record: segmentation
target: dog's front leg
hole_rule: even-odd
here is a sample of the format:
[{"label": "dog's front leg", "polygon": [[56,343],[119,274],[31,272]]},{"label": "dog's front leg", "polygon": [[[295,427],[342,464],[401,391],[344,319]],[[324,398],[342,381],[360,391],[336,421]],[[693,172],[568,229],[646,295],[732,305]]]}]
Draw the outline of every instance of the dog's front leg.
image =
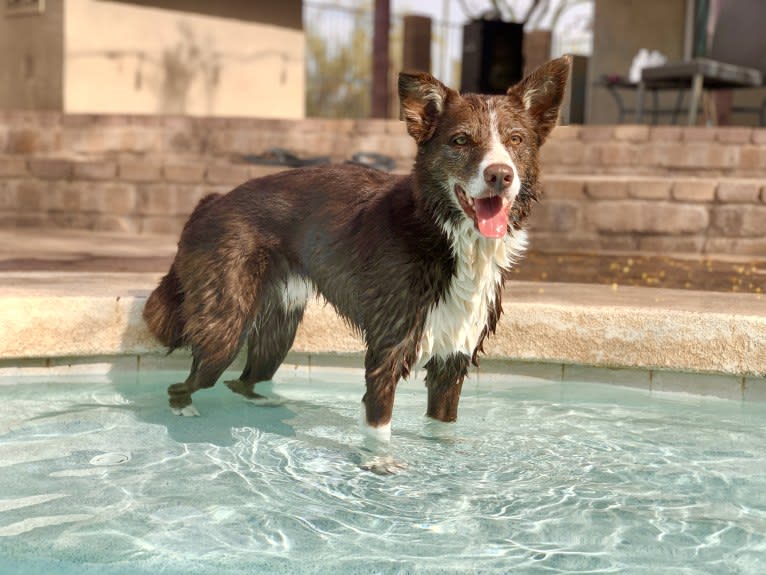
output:
[{"label": "dog's front leg", "polygon": [[385,353],[377,353],[372,350],[368,350],[365,360],[365,375],[366,391],[362,399],[363,409],[363,416],[362,427],[366,437],[375,440],[385,442],[389,441],[391,436],[391,421],[396,388],[398,381],[403,375],[399,359],[393,352]]},{"label": "dog's front leg", "polygon": [[456,421],[459,400],[464,379],[467,373],[470,362],[469,356],[458,353],[444,358],[433,356],[426,365],[426,386],[428,390],[428,399],[427,416],[436,420],[446,422],[452,422]]},{"label": "dog's front leg", "polygon": [[359,467],[377,474],[385,475],[395,473],[407,467],[406,463],[396,460],[390,452],[391,421],[397,381],[408,374],[407,364],[398,353],[391,351],[381,354],[368,350],[365,361],[366,392],[362,399],[362,430],[365,437],[363,459]]}]

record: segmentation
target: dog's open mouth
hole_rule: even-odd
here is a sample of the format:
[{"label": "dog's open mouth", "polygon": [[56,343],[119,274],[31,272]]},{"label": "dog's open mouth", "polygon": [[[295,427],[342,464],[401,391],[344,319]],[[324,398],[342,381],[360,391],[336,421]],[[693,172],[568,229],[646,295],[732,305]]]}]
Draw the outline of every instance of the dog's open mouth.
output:
[{"label": "dog's open mouth", "polygon": [[459,202],[466,215],[472,219],[480,233],[486,237],[495,239],[501,238],[507,233],[508,219],[507,201],[497,195],[474,199],[469,196],[461,186],[455,185],[455,192]]}]

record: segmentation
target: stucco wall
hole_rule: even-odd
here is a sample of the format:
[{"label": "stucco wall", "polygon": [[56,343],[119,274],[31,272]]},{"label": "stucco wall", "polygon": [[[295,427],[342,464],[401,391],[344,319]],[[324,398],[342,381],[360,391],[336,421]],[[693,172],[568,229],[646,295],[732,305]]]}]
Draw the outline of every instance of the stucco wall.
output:
[{"label": "stucco wall", "polygon": [[304,116],[304,38],[302,30],[122,3],[87,0],[66,0],[64,110],[75,113],[157,113],[298,118]]},{"label": "stucco wall", "polygon": [[120,0],[114,0],[129,4],[163,8],[246,21],[265,23],[277,26],[298,29],[302,29],[302,0],[281,0],[277,2],[257,0]]},{"label": "stucco wall", "polygon": [[[301,1],[287,0],[267,11],[263,3],[250,3],[244,0],[203,3],[196,0],[146,0],[143,4],[97,0],[48,0],[42,13],[13,16],[7,14],[6,1],[0,2],[0,109],[36,109],[83,113],[167,113],[212,116],[244,116],[296,118],[304,117],[305,43],[301,23]],[[162,4],[178,10],[155,7]],[[218,12],[217,16],[199,13]]]},{"label": "stucco wall", "polygon": [[6,1],[0,2],[0,109],[30,109],[61,110],[62,106],[63,16],[63,0],[53,0],[48,2],[44,12],[19,15],[8,15]]}]

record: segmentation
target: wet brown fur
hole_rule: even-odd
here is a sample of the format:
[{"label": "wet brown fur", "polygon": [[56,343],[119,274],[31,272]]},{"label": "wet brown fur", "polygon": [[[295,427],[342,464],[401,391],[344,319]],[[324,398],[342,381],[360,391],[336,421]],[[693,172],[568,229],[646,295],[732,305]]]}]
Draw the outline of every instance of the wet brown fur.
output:
[{"label": "wet brown fur", "polygon": [[[201,201],[184,227],[174,263],[146,303],[143,316],[151,330],[168,349],[190,345],[193,357],[192,369],[187,381],[169,386],[170,405],[175,408],[187,407],[195,390],[212,386],[231,362],[244,342],[248,342],[248,362],[239,380],[227,383],[232,390],[247,397],[255,397],[254,384],[271,379],[291,346],[303,314],[302,306],[288,311],[281,302],[285,282],[292,277],[305,278],[366,341],[364,402],[367,422],[374,427],[390,422],[396,383],[407,376],[416,362],[428,311],[446,296],[455,270],[454,254],[442,224],[465,217],[448,197],[444,182],[449,174],[475,169],[483,152],[487,128],[479,120],[486,112],[488,96],[458,95],[427,74],[401,74],[399,88],[408,130],[419,145],[413,173],[401,177],[354,165],[301,168],[252,180],[223,195],[212,194]],[[509,95],[492,97],[503,118],[503,125],[525,133],[525,145],[511,149],[523,185],[510,214],[509,227],[521,228],[539,194],[537,156],[539,147],[554,126],[569,64],[562,59],[553,61],[509,91]],[[433,357],[427,362],[428,416],[445,421],[455,421],[462,383],[471,360],[475,363],[486,336],[494,332],[501,312],[502,285],[497,286],[495,299],[472,357],[457,353],[446,358]],[[457,151],[448,142],[457,129],[469,133],[476,145]],[[524,94],[534,96],[533,105],[525,111]]]}]

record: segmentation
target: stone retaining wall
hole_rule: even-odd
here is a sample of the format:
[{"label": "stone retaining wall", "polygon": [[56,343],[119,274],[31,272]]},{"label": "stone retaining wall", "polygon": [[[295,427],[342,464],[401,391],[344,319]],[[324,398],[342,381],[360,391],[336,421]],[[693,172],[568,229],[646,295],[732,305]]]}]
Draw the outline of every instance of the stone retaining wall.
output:
[{"label": "stone retaining wall", "polygon": [[766,178],[766,128],[728,127],[717,128],[707,127],[651,126],[641,125],[606,126],[561,127],[556,129],[556,136],[543,149],[544,166],[550,172],[568,173],[650,174],[697,176],[706,175]]},{"label": "stone retaining wall", "polygon": [[[344,161],[360,150],[393,156],[400,171],[409,169],[416,149],[401,123],[393,120],[324,120],[206,119],[181,117],[61,115],[56,113],[0,112],[0,226],[51,226],[147,233],[177,233],[199,197],[214,191],[226,191],[244,180],[283,169],[244,163],[243,155],[260,154],[273,147],[287,148],[303,156],[328,155],[334,163]],[[745,128],[698,128],[631,126],[559,127],[543,149],[544,201],[536,207],[532,222],[533,247],[544,250],[614,250],[766,256],[766,130]]]},{"label": "stone retaining wall", "polygon": [[626,251],[737,255],[766,258],[766,182],[761,178],[692,177],[674,176],[571,175],[551,174],[545,177],[543,201],[536,207],[532,217],[532,240],[534,248],[543,251]]}]

